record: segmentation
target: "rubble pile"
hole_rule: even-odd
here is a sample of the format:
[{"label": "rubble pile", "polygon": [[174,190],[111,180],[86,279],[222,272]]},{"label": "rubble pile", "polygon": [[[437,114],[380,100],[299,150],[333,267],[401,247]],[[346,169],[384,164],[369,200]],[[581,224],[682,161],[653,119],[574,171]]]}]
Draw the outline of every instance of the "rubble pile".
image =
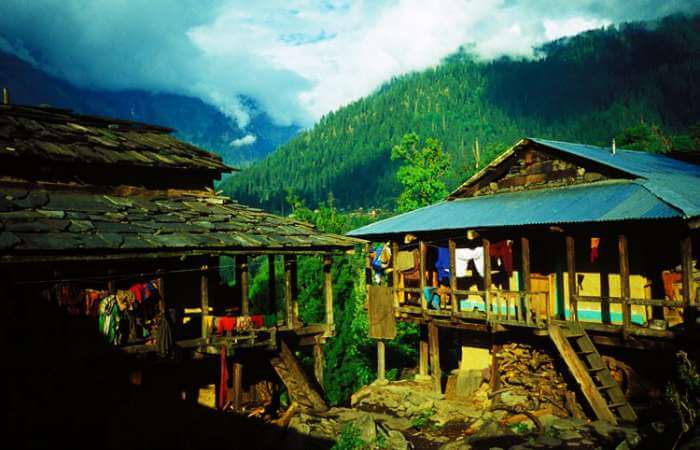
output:
[{"label": "rubble pile", "polygon": [[498,360],[499,388],[491,394],[498,405],[499,401],[503,406],[532,412],[536,416],[549,414],[561,417],[572,417],[584,420],[585,415],[581,406],[577,401],[575,392],[569,390],[567,382],[557,370],[554,358],[544,351],[525,344],[512,343],[503,346],[498,353]]}]

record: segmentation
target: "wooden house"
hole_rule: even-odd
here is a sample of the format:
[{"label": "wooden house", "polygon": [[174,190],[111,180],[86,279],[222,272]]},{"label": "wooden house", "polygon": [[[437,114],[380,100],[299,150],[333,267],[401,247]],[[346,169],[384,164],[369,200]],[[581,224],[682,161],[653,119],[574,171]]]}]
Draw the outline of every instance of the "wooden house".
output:
[{"label": "wooden house", "polygon": [[700,221],[700,166],[657,154],[529,138],[519,141],[450,194],[444,201],[359,228],[348,234],[383,244],[393,259],[388,265],[368,258],[368,271],[384,272],[368,290],[370,322],[382,324],[372,331],[377,338],[390,338],[394,332],[388,318],[421,323],[420,373],[428,376],[429,360],[436,389],[440,389],[438,331],[441,327],[516,336],[531,330],[531,334],[550,337],[579,383],[597,417],[611,421],[635,419],[635,414],[603,364],[596,345],[653,350],[688,342],[695,337],[699,277],[697,265]]},{"label": "wooden house", "polygon": [[[235,357],[246,347],[265,354],[299,403],[315,409],[324,408],[322,397],[312,389],[290,349],[308,344],[316,350],[318,382],[322,384],[322,346],[326,338],[334,334],[331,271],[332,255],[352,251],[358,239],[318,232],[312,225],[245,206],[214,191],[213,182],[234,169],[224,164],[219,156],[175,139],[168,128],[109,118],[80,115],[67,110],[0,104],[0,267],[11,304],[24,308],[46,296],[55,301],[58,288],[68,295],[61,301],[75,314],[90,314],[85,294],[114,295],[122,313],[132,311],[131,302],[143,309],[141,288],[152,288],[149,297],[158,298],[151,313],[140,319],[155,324],[168,320],[171,342],[162,341],[161,353],[178,352],[178,358],[186,359],[226,350]],[[324,258],[325,276],[325,319],[320,323],[302,323],[298,315],[296,273],[298,255],[320,255]],[[149,334],[138,317],[128,322],[139,330],[130,329],[117,340],[113,322],[98,311],[111,340],[127,353],[156,353],[155,331]],[[254,312],[249,301],[249,262],[269,260],[270,280],[267,303]],[[222,284],[220,272],[235,270],[235,288]],[[231,256],[235,263],[223,268],[220,256]],[[237,318],[246,328],[228,327]],[[249,319],[267,313],[265,321]]]}]

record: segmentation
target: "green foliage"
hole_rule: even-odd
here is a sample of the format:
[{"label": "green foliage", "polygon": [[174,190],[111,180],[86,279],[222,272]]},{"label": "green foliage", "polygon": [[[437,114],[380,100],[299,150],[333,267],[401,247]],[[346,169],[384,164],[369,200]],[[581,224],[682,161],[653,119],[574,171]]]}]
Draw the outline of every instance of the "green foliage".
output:
[{"label": "green foliage", "polygon": [[392,148],[391,159],[400,161],[404,163],[398,170],[396,174],[398,180],[404,188],[397,200],[397,208],[399,212],[406,212],[431,204],[444,198],[447,192],[443,178],[450,166],[450,157],[443,152],[440,142],[433,138],[427,138],[423,143],[417,133],[409,133],[404,135],[400,143]]},{"label": "green foliage", "polygon": [[384,435],[378,435],[376,439],[372,442],[367,442],[361,439],[361,432],[354,423],[348,422],[342,427],[338,440],[331,450],[380,450],[389,449],[389,443]]},{"label": "green foliage", "polygon": [[645,151],[653,153],[664,153],[671,150],[672,142],[670,138],[664,135],[661,129],[656,125],[644,123],[640,123],[624,130],[615,137],[617,146],[628,149]]},{"label": "green foliage", "polygon": [[432,419],[435,413],[434,409],[427,409],[422,411],[411,419],[411,424],[414,429],[420,430],[425,428],[434,426],[434,422]]},{"label": "green foliage", "polygon": [[508,427],[515,432],[520,434],[524,434],[529,432],[530,430],[529,426],[525,423],[524,422],[520,422],[520,423],[509,424]]},{"label": "green foliage", "polygon": [[[618,132],[643,122],[657,124],[664,135],[674,135],[700,120],[700,31],[700,17],[669,17],[654,26],[631,24],[590,31],[543,46],[539,51],[541,58],[528,60],[504,59],[488,62],[478,61],[465,50],[452,55],[437,67],[395,78],[370,95],[324,116],[312,129],[302,132],[267,158],[223,183],[225,191],[244,203],[260,205],[269,210],[286,211],[286,191],[291,188],[308,205],[314,206],[327,201],[328,192],[334,193],[336,206],[341,208],[378,207],[393,210],[402,188],[395,175],[401,163],[391,159],[392,146],[410,132],[439,139],[453,163],[443,179],[449,191],[476,171],[472,147],[478,138],[481,150],[480,167],[525,135],[608,146]],[[698,126],[695,135],[695,148],[699,148],[700,130]]]}]

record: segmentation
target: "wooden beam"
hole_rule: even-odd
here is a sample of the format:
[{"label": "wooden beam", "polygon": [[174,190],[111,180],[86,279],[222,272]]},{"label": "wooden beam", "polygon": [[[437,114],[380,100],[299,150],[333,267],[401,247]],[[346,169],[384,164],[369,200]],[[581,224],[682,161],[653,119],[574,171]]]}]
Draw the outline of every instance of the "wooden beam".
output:
[{"label": "wooden beam", "polygon": [[567,269],[568,283],[568,288],[570,312],[570,320],[574,321],[578,321],[577,298],[577,285],[575,263],[575,242],[573,236],[569,235],[565,236],[566,248]]},{"label": "wooden beam", "polygon": [[[493,341],[495,338],[492,333],[492,339],[491,352],[492,362],[490,368],[489,389],[491,393],[495,392],[499,389],[500,385],[499,366],[499,359],[498,355],[501,349],[501,345],[497,344]],[[494,395],[494,402],[497,402],[498,397]]]},{"label": "wooden beam", "polygon": [[249,283],[248,260],[247,255],[236,255],[236,266],[238,277],[241,281],[239,286],[241,294],[241,315],[249,315]]},{"label": "wooden beam", "polygon": [[420,257],[420,262],[419,266],[420,274],[420,289],[421,307],[423,311],[424,315],[426,315],[427,307],[427,300],[424,295],[426,284],[426,274],[427,252],[427,246],[425,242],[421,240],[419,243]]},{"label": "wooden beam", "polygon": [[201,334],[202,338],[207,338],[209,334],[208,326],[209,308],[209,286],[208,265],[204,264],[201,268],[200,285],[200,299],[202,312],[201,315]]},{"label": "wooden beam", "polygon": [[294,293],[293,285],[295,284],[293,267],[296,263],[296,257],[293,255],[285,255],[284,258],[285,280],[285,295],[286,317],[286,325],[291,329],[295,327]]},{"label": "wooden beam", "polygon": [[165,283],[165,279],[162,275],[157,278],[158,288],[158,309],[161,314],[166,314],[166,306]]},{"label": "wooden beam", "polygon": [[530,294],[531,290],[530,263],[530,242],[528,237],[521,237],[521,261],[522,265],[521,274],[523,290],[526,292],[524,300],[524,307],[526,318],[526,322],[529,326],[531,322],[531,311],[532,307]]},{"label": "wooden beam", "polygon": [[367,285],[371,285],[373,280],[372,279],[372,270],[371,266],[372,260],[370,253],[371,248],[369,243],[365,244],[364,243],[365,263],[365,282]]},{"label": "wooden beam", "polygon": [[324,287],[325,309],[325,319],[327,327],[327,334],[328,336],[332,335],[334,324],[333,294],[332,273],[332,260],[331,255],[324,255]]},{"label": "wooden beam", "polygon": [[397,289],[399,285],[399,273],[397,269],[398,253],[399,251],[398,242],[392,241],[391,247],[392,253],[392,259],[391,263],[392,273],[392,282],[393,294],[394,306],[396,309],[399,305],[399,292]]},{"label": "wooden beam", "polygon": [[681,250],[682,284],[682,300],[684,304],[684,313],[686,325],[694,328],[696,312],[695,311],[697,299],[694,298],[695,291],[693,273],[692,248],[692,240],[690,236],[685,236],[680,243]]},{"label": "wooden beam", "polygon": [[619,264],[621,288],[623,328],[628,328],[631,322],[629,301],[630,297],[630,270],[629,263],[628,242],[627,238],[624,234],[620,234],[618,237]]},{"label": "wooden beam", "polygon": [[377,339],[377,379],[381,381],[386,380],[385,373],[385,342],[381,339]]},{"label": "wooden beam", "polygon": [[419,325],[420,336],[419,347],[419,375],[424,377],[428,377],[428,366],[429,348],[427,328],[425,325]]},{"label": "wooden beam", "polygon": [[431,371],[433,387],[433,390],[438,393],[442,393],[442,376],[440,364],[440,353],[439,344],[438,327],[431,321],[428,325],[428,333],[430,360]]},{"label": "wooden beam", "polygon": [[[487,318],[487,322],[490,322],[492,314],[491,307],[491,296],[490,291],[492,282],[491,271],[490,248],[490,241],[483,237],[482,242],[484,255],[483,257],[484,265],[483,263],[484,275],[484,291],[485,305]],[[500,316],[500,308],[496,310],[498,316]]]},{"label": "wooden beam", "polygon": [[325,362],[323,348],[323,344],[320,338],[320,336],[316,336],[315,342],[313,348],[314,368],[314,372],[315,378],[319,386],[322,388],[324,387],[324,374]]},{"label": "wooden beam", "polygon": [[276,313],[277,309],[276,281],[276,272],[275,263],[276,259],[275,255],[268,255],[268,305],[270,313]]},{"label": "wooden beam", "polygon": [[233,397],[232,401],[233,407],[236,411],[240,410],[242,405],[242,383],[243,373],[242,375],[243,366],[237,362],[233,362],[233,371],[232,375],[233,381]]},{"label": "wooden beam", "polygon": [[459,307],[456,293],[457,287],[456,264],[456,258],[455,254],[456,250],[456,243],[454,239],[449,239],[448,242],[450,258],[450,275],[449,273],[450,291],[451,309],[453,320],[459,311]]}]

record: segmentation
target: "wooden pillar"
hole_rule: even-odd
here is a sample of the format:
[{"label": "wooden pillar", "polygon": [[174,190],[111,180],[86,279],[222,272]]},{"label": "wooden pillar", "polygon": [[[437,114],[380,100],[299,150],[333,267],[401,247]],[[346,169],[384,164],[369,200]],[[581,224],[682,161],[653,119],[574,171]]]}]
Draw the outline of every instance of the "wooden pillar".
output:
[{"label": "wooden pillar", "polygon": [[372,258],[370,254],[370,243],[364,244],[365,260],[365,282],[368,286],[372,284],[372,267],[371,269]]},{"label": "wooden pillar", "polygon": [[423,377],[428,377],[428,364],[429,348],[427,328],[426,325],[419,325],[420,338],[419,345],[419,375]]},{"label": "wooden pillar", "polygon": [[377,379],[382,381],[385,380],[385,342],[381,339],[377,339]]},{"label": "wooden pillar", "polygon": [[161,314],[166,314],[166,306],[165,283],[165,279],[161,273],[157,279],[158,289],[158,309]]},{"label": "wooden pillar", "polygon": [[[483,263],[484,277],[484,296],[487,319],[488,323],[491,319],[492,314],[491,307],[491,296],[490,291],[492,282],[491,275],[490,245],[490,241],[485,238],[482,241],[484,257],[483,257],[484,265]],[[496,305],[497,309],[496,313],[500,318],[500,308]]]},{"label": "wooden pillar", "polygon": [[568,282],[568,288],[570,312],[570,320],[574,321],[578,321],[577,298],[577,285],[575,263],[575,242],[573,236],[568,235],[565,237],[566,247],[567,270]]},{"label": "wooden pillar", "polygon": [[209,334],[207,317],[209,317],[209,288],[208,265],[201,266],[200,289],[200,299],[202,312],[201,315],[201,334],[202,338],[207,338]]},{"label": "wooden pillar", "polygon": [[313,347],[314,369],[314,375],[319,386],[322,388],[324,387],[324,374],[325,362],[323,348],[323,342],[319,335],[317,336]]},{"label": "wooden pillar", "polygon": [[627,237],[623,234],[618,235],[619,266],[620,274],[621,292],[622,302],[621,306],[622,310],[623,327],[627,328],[630,324],[630,308],[629,304],[630,294],[630,273],[628,247],[628,242]]},{"label": "wooden pillar", "polygon": [[234,410],[240,410],[242,405],[242,380],[243,376],[242,372],[243,368],[242,364],[235,362],[233,364],[233,375],[232,373],[233,381],[233,399],[232,401]]},{"label": "wooden pillar", "polygon": [[420,262],[419,266],[420,274],[420,289],[421,307],[423,312],[423,316],[426,317],[427,315],[427,300],[424,295],[425,291],[426,283],[426,273],[427,251],[427,246],[425,242],[421,240],[419,243],[420,257]]},{"label": "wooden pillar", "polygon": [[440,353],[439,344],[438,327],[431,321],[428,325],[428,330],[430,362],[433,387],[433,390],[438,393],[442,393],[441,379],[442,375],[440,365]]},{"label": "wooden pillar", "polygon": [[[500,386],[499,365],[499,359],[498,354],[501,349],[501,345],[494,342],[492,342],[491,349],[492,359],[492,363],[490,369],[489,389],[492,393],[498,390]],[[498,400],[498,396],[494,396],[494,403]],[[493,334],[491,339],[494,339]]]},{"label": "wooden pillar", "polygon": [[[525,237],[521,237],[521,262],[522,270],[521,268],[522,287],[525,292],[524,301],[524,308],[526,319],[528,326],[531,322],[531,312],[532,308],[531,301],[531,281],[530,272],[531,274],[530,265],[530,245],[529,238]],[[549,313],[547,310],[546,316],[547,318]]]},{"label": "wooden pillar", "polygon": [[398,291],[399,285],[399,273],[397,269],[398,252],[399,252],[398,242],[392,240],[392,262],[391,266],[392,270],[392,286],[393,292],[394,308],[399,308],[399,296],[403,294]]},{"label": "wooden pillar", "polygon": [[274,314],[277,310],[276,280],[275,255],[268,255],[268,303],[269,313]]},{"label": "wooden pillar", "polygon": [[682,295],[684,306],[684,314],[687,326],[693,328],[695,327],[694,323],[696,314],[695,310],[696,306],[695,289],[693,276],[692,251],[692,240],[690,236],[686,236],[680,241],[681,251],[682,283]]},{"label": "wooden pillar", "polygon": [[294,286],[296,282],[294,278],[294,266],[296,263],[296,255],[284,255],[285,281],[285,295],[286,317],[286,321],[288,328],[294,328],[296,323],[294,304]]},{"label": "wooden pillar", "polygon": [[324,287],[325,309],[325,319],[328,332],[329,334],[334,326],[333,292],[332,277],[332,256],[327,254],[328,255],[324,255]]},{"label": "wooden pillar", "polygon": [[454,239],[449,239],[448,244],[449,248],[450,260],[450,272],[449,276],[450,288],[451,312],[452,318],[455,319],[457,314],[459,311],[459,307],[456,293],[457,287],[456,262],[456,258],[455,254],[456,250],[456,244]]},{"label": "wooden pillar", "polygon": [[249,315],[249,283],[248,260],[247,255],[236,255],[236,267],[238,276],[237,277],[240,281],[241,303],[241,315]]}]

